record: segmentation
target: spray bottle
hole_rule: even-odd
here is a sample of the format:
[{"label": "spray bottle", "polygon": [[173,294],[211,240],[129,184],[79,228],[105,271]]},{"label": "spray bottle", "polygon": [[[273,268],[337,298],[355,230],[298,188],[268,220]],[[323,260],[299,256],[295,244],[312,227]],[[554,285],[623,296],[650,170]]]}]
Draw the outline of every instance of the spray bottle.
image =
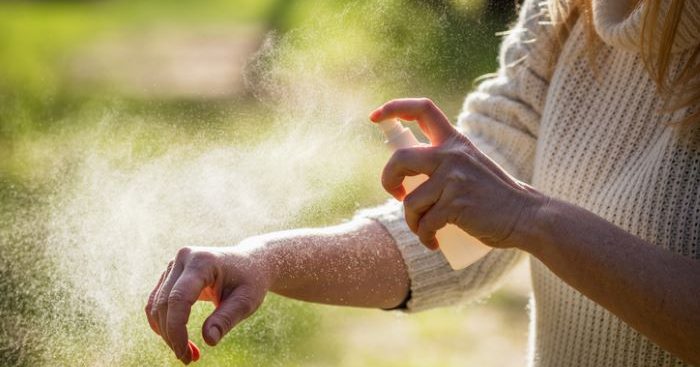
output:
[{"label": "spray bottle", "polygon": [[[452,268],[456,270],[461,269],[477,261],[489,252],[492,248],[482,244],[479,240],[465,232],[455,225],[449,224],[437,231],[436,236],[439,243],[440,249]],[[398,120],[393,119],[383,121],[378,123],[379,127],[385,135],[386,139],[385,143],[394,151],[399,149],[411,147],[419,145],[418,141],[410,129],[406,128]],[[403,184],[407,194],[409,193],[429,178],[427,175],[421,174],[422,175],[410,176],[405,177]]]}]

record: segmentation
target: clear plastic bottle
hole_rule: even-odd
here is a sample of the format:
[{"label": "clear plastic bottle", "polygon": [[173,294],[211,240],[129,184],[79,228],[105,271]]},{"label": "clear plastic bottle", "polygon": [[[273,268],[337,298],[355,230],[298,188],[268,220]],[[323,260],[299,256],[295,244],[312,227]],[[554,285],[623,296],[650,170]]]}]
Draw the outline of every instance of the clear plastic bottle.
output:
[{"label": "clear plastic bottle", "polygon": [[[452,268],[456,270],[464,268],[480,259],[489,252],[492,248],[484,244],[474,237],[468,234],[453,224],[449,224],[437,231],[436,236],[440,246],[440,249]],[[378,123],[379,128],[381,129],[387,139],[385,143],[394,151],[398,149],[406,148],[419,145],[418,141],[410,130],[402,125],[398,120],[386,120]],[[410,176],[405,177],[403,184],[408,194],[429,178],[427,175],[422,175]]]}]

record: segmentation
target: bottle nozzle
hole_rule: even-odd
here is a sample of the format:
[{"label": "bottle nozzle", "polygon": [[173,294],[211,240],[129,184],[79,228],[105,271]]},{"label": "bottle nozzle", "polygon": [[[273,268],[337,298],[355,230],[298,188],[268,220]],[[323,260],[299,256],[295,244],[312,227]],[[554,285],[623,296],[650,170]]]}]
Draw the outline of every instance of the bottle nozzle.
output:
[{"label": "bottle nozzle", "polygon": [[379,127],[382,131],[387,139],[390,140],[403,132],[405,128],[398,119],[391,119],[389,120],[385,120],[377,123]]},{"label": "bottle nozzle", "polygon": [[392,119],[379,122],[377,124],[384,134],[386,139],[385,143],[394,150],[419,145],[418,141],[413,134],[410,129],[406,128],[398,119]]}]

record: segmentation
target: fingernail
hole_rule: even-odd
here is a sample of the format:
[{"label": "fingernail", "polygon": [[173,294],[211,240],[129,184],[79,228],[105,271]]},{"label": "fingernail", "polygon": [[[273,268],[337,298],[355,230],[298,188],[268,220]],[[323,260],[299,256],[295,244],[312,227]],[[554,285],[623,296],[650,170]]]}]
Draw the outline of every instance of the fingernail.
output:
[{"label": "fingernail", "polygon": [[390,190],[389,191],[389,192],[393,197],[399,201],[403,201],[406,195],[406,191],[403,185],[403,184],[400,185]]},{"label": "fingernail", "polygon": [[192,357],[192,362],[196,362],[199,360],[200,356],[200,351],[198,347],[191,341],[188,342],[188,343]]},{"label": "fingernail", "polygon": [[381,110],[380,111],[379,109],[372,112],[369,117],[371,121],[376,122],[376,121],[380,114]]},{"label": "fingernail", "polygon": [[221,336],[221,333],[218,327],[214,326],[211,326],[208,331],[210,339],[215,343],[219,343],[218,342]]}]

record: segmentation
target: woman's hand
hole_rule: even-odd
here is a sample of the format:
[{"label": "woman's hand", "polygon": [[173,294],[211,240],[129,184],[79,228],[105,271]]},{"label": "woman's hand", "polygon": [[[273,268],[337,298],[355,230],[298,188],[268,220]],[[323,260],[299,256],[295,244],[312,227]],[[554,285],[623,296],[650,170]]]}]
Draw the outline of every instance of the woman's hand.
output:
[{"label": "woman's hand", "polygon": [[[539,207],[546,202],[546,198],[527,185],[515,179],[473,145],[469,139],[454,128],[443,113],[428,99],[398,99],[386,103],[371,114],[370,119],[376,122],[394,118],[418,122],[422,130],[431,141],[433,145],[401,149],[395,152],[384,168],[382,182],[385,189],[395,197],[404,202],[406,220],[411,230],[418,235],[422,243],[433,250],[439,246],[435,237],[436,231],[451,222],[491,247],[512,247],[518,245]],[[402,184],[405,177],[426,173],[429,179],[407,195]]]},{"label": "woman's hand", "polygon": [[188,338],[186,326],[192,306],[198,300],[212,301],[217,308],[204,322],[202,333],[204,340],[210,345],[216,345],[223,336],[241,321],[251,315],[261,304],[270,286],[271,280],[268,270],[256,258],[245,251],[245,247],[229,248],[212,248],[186,247],[179,250],[174,260],[171,261],[150,295],[145,309],[148,321],[153,331],[160,335],[181,361],[186,364],[198,360],[199,352],[197,348]]}]

